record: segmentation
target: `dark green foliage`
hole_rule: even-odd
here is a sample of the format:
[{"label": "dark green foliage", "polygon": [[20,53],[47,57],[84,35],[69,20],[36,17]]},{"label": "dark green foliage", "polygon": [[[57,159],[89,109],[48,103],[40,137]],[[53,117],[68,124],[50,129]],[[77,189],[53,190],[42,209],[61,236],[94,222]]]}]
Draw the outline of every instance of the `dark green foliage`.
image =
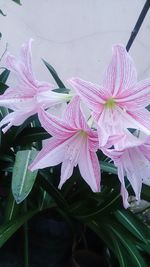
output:
[{"label": "dark green foliage", "polygon": [[11,0],[20,5],[21,5],[21,1],[19,0]]}]

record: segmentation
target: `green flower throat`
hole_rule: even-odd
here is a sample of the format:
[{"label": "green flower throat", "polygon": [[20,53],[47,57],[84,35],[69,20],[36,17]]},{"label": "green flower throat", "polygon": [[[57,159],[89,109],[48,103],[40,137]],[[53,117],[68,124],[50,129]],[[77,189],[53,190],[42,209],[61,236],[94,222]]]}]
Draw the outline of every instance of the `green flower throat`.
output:
[{"label": "green flower throat", "polygon": [[104,105],[106,106],[104,107],[111,109],[115,107],[116,106],[116,102],[114,98],[109,98],[111,99],[108,99]]}]

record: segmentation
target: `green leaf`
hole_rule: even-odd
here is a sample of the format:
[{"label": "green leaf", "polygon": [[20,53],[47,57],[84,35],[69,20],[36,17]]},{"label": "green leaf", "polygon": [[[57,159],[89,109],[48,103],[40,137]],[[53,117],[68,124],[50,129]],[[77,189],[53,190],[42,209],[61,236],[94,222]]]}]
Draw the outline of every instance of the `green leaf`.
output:
[{"label": "green leaf", "polygon": [[8,108],[2,107],[0,107],[0,120],[2,120],[5,116],[9,114]]},{"label": "green leaf", "polygon": [[114,234],[120,241],[127,250],[127,251],[130,255],[133,260],[133,261],[135,264],[135,266],[140,267],[148,267],[144,260],[138,251],[135,245],[132,241],[132,239],[128,239],[130,238],[126,235],[125,231],[120,231],[119,227],[111,224],[108,224],[108,226],[110,229]]},{"label": "green leaf", "polygon": [[7,85],[1,82],[0,83],[0,94],[3,94],[8,87]]},{"label": "green leaf", "polygon": [[66,89],[64,84],[63,83],[60,79],[57,73],[53,67],[47,62],[43,59],[43,61],[45,65],[50,72],[57,84],[59,88],[63,88]]},{"label": "green leaf", "polygon": [[0,82],[4,83],[5,84],[7,80],[10,73],[10,71],[6,69],[0,74]]},{"label": "green leaf", "polygon": [[109,248],[113,251],[114,249],[113,243],[111,239],[111,237],[107,229],[104,225],[97,222],[93,220],[94,221],[92,221],[88,223],[87,224],[88,227],[100,237]]},{"label": "green leaf", "polygon": [[[103,200],[99,205],[99,202],[97,207],[93,207],[92,209],[88,209],[88,212],[86,206],[85,209],[83,204],[82,206],[82,210],[80,207],[78,212],[78,209],[71,211],[74,215],[77,218],[86,222],[92,220],[90,219],[95,219],[103,217],[104,215],[108,215],[109,213],[114,211],[120,207],[120,205],[122,205],[120,193],[119,194],[116,188],[115,189],[104,197],[103,195]],[[100,192],[99,195],[101,194]]]},{"label": "green leaf", "polygon": [[[4,134],[2,132],[1,139],[1,145],[0,150],[1,154],[4,153],[8,153],[5,151],[9,151],[7,150],[11,151],[10,149],[13,145],[15,139],[17,128],[17,127],[12,126],[11,129]],[[1,109],[0,107],[0,113],[2,113],[2,116],[6,116],[8,113],[8,109],[6,109],[2,107]]]},{"label": "green leaf", "polygon": [[68,94],[70,90],[71,89],[63,88],[56,88],[58,89],[53,89],[53,92],[61,93]]},{"label": "green leaf", "polygon": [[6,16],[6,13],[5,15],[1,9],[0,10],[0,14],[4,16]]},{"label": "green leaf", "polygon": [[131,212],[128,210],[118,210],[114,213],[115,215],[115,216],[122,225],[127,229],[140,240],[146,244],[148,244],[147,243],[148,235],[150,239],[150,237],[147,227],[138,219],[136,215],[135,215]]},{"label": "green leaf", "polygon": [[[41,211],[38,209],[40,208],[36,208],[32,210],[31,210],[26,213],[20,215],[14,218],[8,222],[1,225],[0,226],[0,247],[2,247],[5,242],[16,232],[19,228],[36,214]],[[41,209],[41,210],[50,209],[55,207],[56,209],[56,204],[52,201],[46,201],[42,208]]]},{"label": "green leaf", "polygon": [[110,234],[111,238],[112,236],[112,240],[114,245],[116,257],[117,257],[120,265],[120,267],[127,267],[131,266],[133,267],[137,267],[136,262],[134,262],[129,254],[126,249],[118,239],[111,231]]},{"label": "green leaf", "polygon": [[21,5],[21,4],[20,0],[11,0],[20,5]]},{"label": "green leaf", "polygon": [[143,251],[142,252],[146,253],[150,255],[150,241],[147,245],[145,244],[141,244],[139,245],[139,249]]},{"label": "green leaf", "polygon": [[114,245],[115,249],[115,253],[119,261],[120,267],[129,267],[129,262],[127,260],[127,255],[125,253],[125,249],[121,243],[122,242],[120,242],[116,239],[114,235],[111,236],[114,238],[112,238]]},{"label": "green leaf", "polygon": [[2,247],[5,242],[22,226],[26,221],[33,217],[33,215],[34,215],[39,211],[35,209],[35,210],[28,212],[28,213],[18,217],[0,226],[0,247]]},{"label": "green leaf", "polygon": [[114,164],[102,161],[100,161],[100,164],[102,171],[113,174],[117,174],[117,169],[114,165]]},{"label": "green leaf", "polygon": [[144,184],[143,183],[141,194],[141,199],[143,199],[149,202],[150,202],[150,186],[148,186]]},{"label": "green leaf", "polygon": [[70,207],[68,207],[68,203],[67,202],[59,191],[59,190],[55,188],[53,184],[49,182],[51,175],[49,172],[48,176],[45,171],[46,170],[40,170],[39,173],[41,176],[38,177],[38,181],[40,184],[40,185],[43,189],[45,191],[54,199],[60,209],[61,208],[66,210]]},{"label": "green leaf", "polygon": [[49,134],[41,127],[35,127],[31,128],[28,127],[24,129],[17,137],[15,141],[16,144],[22,144],[20,145],[31,144],[33,142],[42,141],[42,140],[50,138],[50,134]]},{"label": "green leaf", "polygon": [[5,222],[11,221],[11,220],[15,218],[17,214],[20,207],[20,206],[16,204],[15,200],[11,191],[10,191],[7,202],[5,213],[4,218]]},{"label": "green leaf", "polygon": [[31,190],[35,181],[37,175],[37,171],[31,172],[28,168],[29,164],[32,162],[35,157],[37,153],[37,151],[33,150],[26,150],[22,151],[18,151],[17,153],[13,171],[12,180],[12,189],[13,195],[18,205],[20,203],[27,197]]},{"label": "green leaf", "polygon": [[41,211],[45,208],[49,206],[50,204],[55,203],[53,200],[53,198],[44,190],[42,190],[42,196],[40,200],[39,206],[39,210]]}]

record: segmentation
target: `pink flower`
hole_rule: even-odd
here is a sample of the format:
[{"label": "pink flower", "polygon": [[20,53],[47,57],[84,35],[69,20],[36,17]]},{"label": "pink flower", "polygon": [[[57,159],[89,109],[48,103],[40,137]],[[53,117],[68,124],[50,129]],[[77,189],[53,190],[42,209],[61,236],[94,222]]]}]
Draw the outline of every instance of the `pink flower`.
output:
[{"label": "pink flower", "polygon": [[30,166],[30,170],[33,171],[36,169],[41,169],[50,166],[54,166],[62,162],[61,170],[61,174],[59,188],[61,188],[65,181],[71,177],[73,172],[73,168],[78,165],[81,175],[91,188],[94,192],[100,190],[100,168],[96,152],[98,148],[98,139],[96,131],[90,129],[86,122],[83,114],[80,108],[80,101],[78,96],[75,96],[67,107],[63,119],[61,120],[55,117],[44,111],[39,112],[39,118],[42,125],[53,137],[46,143],[36,158]]},{"label": "pink flower", "polygon": [[73,78],[68,81],[73,86],[77,93],[93,112],[92,113],[98,125],[98,134],[100,127],[103,132],[103,143],[106,143],[108,136],[115,134],[119,134],[123,133],[128,128],[133,128],[138,129],[146,133],[146,134],[150,134],[150,115],[149,111],[145,107],[149,105],[150,97],[150,79],[139,82],[137,82],[137,77],[136,70],[134,66],[133,62],[126,50],[124,46],[120,45],[115,45],[113,48],[113,52],[112,59],[104,75],[102,85],[100,86],[83,80],[78,78]]},{"label": "pink flower", "polygon": [[32,70],[31,59],[31,47],[32,39],[30,39],[28,43],[23,44],[21,49],[20,58],[18,59],[11,55],[7,53],[5,60],[5,64],[7,69],[14,73],[17,79],[17,84],[13,86],[12,85],[7,89],[3,95],[0,95],[0,105],[14,111],[10,113],[0,122],[0,127],[6,125],[3,131],[5,132],[13,125],[20,125],[29,117],[34,114],[38,112],[39,107],[42,105],[46,108],[63,102],[67,101],[69,96],[68,94],[62,94],[51,91],[55,88],[52,84],[45,82],[41,82],[37,81],[34,75]]},{"label": "pink flower", "polygon": [[117,167],[118,173],[118,177],[121,183],[121,193],[123,200],[124,207],[127,208],[129,207],[128,198],[128,192],[125,186],[125,180],[124,182],[125,176],[126,176],[130,183],[132,187],[135,194],[137,200],[139,201],[140,199],[142,184],[143,183],[150,185],[150,137],[147,137],[143,139],[143,140],[129,134],[130,135],[126,137],[124,141],[124,149],[108,149],[102,148],[103,153],[105,154],[113,160],[116,167]]}]

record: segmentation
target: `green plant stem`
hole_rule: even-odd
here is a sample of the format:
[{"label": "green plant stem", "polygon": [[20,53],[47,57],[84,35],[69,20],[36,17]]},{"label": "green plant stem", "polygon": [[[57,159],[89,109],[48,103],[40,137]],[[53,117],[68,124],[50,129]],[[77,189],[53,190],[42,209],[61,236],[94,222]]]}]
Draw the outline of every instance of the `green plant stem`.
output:
[{"label": "green plant stem", "polygon": [[[28,240],[28,224],[29,223],[25,222],[23,227],[24,231],[24,267],[29,267],[29,255]],[[24,204],[24,211],[26,214],[27,210],[27,203],[25,199]]]},{"label": "green plant stem", "polygon": [[128,41],[126,48],[126,49],[128,52],[131,47],[141,27],[145,17],[150,7],[150,0],[147,0],[145,3],[143,8],[136,23],[134,28]]}]

